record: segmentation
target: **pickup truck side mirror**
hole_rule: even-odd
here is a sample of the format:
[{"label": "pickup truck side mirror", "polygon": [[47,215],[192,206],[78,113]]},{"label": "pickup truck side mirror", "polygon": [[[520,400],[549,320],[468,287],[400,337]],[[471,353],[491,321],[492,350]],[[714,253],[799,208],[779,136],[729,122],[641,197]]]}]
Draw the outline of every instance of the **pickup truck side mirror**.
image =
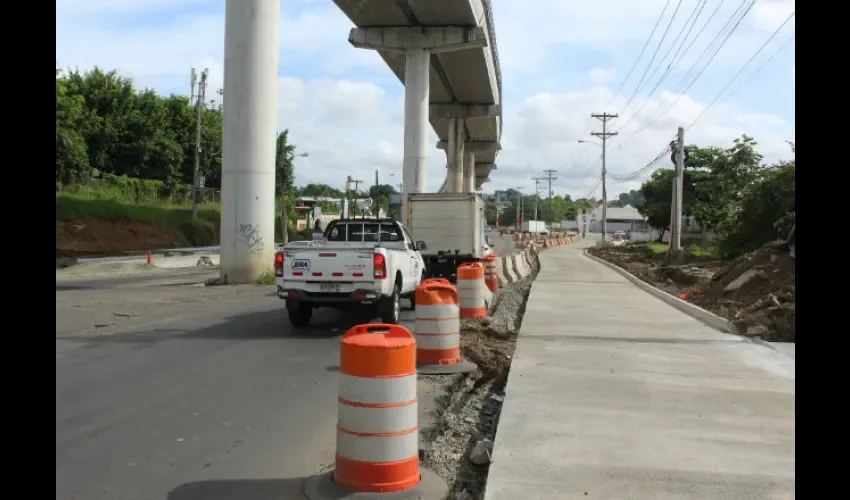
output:
[{"label": "pickup truck side mirror", "polygon": [[423,241],[418,241],[415,243],[415,247],[417,251],[426,250],[427,248],[427,244]]}]

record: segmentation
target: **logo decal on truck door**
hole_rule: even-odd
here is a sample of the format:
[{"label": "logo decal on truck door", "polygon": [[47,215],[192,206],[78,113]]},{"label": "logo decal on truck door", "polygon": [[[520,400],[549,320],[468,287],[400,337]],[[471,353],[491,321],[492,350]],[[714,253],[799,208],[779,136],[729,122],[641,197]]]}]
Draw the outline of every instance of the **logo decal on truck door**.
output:
[{"label": "logo decal on truck door", "polygon": [[295,259],[292,264],[292,268],[295,269],[309,270],[311,266],[310,261],[309,259]]}]

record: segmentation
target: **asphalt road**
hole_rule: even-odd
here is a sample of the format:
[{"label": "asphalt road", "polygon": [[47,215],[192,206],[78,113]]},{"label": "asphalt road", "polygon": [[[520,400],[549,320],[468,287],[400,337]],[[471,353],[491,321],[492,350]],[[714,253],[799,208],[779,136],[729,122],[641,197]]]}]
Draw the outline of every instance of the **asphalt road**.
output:
[{"label": "asphalt road", "polygon": [[142,277],[97,281],[87,288],[57,290],[56,387],[56,498],[85,500],[226,499],[252,500],[301,499],[302,479],[332,464],[335,434],[339,334],[348,324],[334,311],[319,310],[312,328],[293,332],[271,287],[172,287],[152,285]]}]

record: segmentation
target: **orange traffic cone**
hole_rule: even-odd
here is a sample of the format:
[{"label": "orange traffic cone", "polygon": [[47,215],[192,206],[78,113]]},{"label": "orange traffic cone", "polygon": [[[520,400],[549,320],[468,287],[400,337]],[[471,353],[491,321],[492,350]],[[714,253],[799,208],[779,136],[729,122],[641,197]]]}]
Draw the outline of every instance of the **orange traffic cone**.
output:
[{"label": "orange traffic cone", "polygon": [[147,265],[154,265],[154,264],[151,251],[149,250],[148,249],[147,256]]}]

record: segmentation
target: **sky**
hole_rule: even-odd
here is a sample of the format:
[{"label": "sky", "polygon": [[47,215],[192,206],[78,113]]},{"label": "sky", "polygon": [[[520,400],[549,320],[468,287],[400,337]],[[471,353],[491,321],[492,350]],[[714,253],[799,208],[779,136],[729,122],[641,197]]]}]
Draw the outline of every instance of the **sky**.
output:
[{"label": "sky", "polygon": [[[619,117],[609,121],[610,130],[620,132],[607,143],[608,197],[640,187],[654,168],[670,168],[668,157],[646,169],[683,126],[687,145],[729,147],[742,133],[756,138],[767,163],[792,157],[788,141],[795,141],[794,89],[795,67],[794,16],[795,0],[739,0],[492,0],[503,85],[502,151],[483,191],[521,187],[530,193],[544,168],[558,170],[553,191],[577,198],[600,195],[601,147],[577,141],[592,141],[601,124],[590,113],[619,113]],[[308,158],[296,158],[296,184],[325,183],[341,189],[347,176],[371,180],[377,167],[383,184],[401,182],[404,87],[374,51],[356,49],[347,42],[352,23],[331,0],[281,0],[278,129],[289,128],[291,141]],[[130,77],[138,87],[152,88],[163,94],[190,94],[190,68],[209,68],[208,99],[221,98],[214,92],[223,86],[224,0],[57,0],[57,65],[86,71],[96,66]],[[428,162],[428,190],[437,190],[445,177],[446,152],[436,149],[437,137],[431,132]],[[746,15],[723,43],[723,36],[747,8]]]}]

